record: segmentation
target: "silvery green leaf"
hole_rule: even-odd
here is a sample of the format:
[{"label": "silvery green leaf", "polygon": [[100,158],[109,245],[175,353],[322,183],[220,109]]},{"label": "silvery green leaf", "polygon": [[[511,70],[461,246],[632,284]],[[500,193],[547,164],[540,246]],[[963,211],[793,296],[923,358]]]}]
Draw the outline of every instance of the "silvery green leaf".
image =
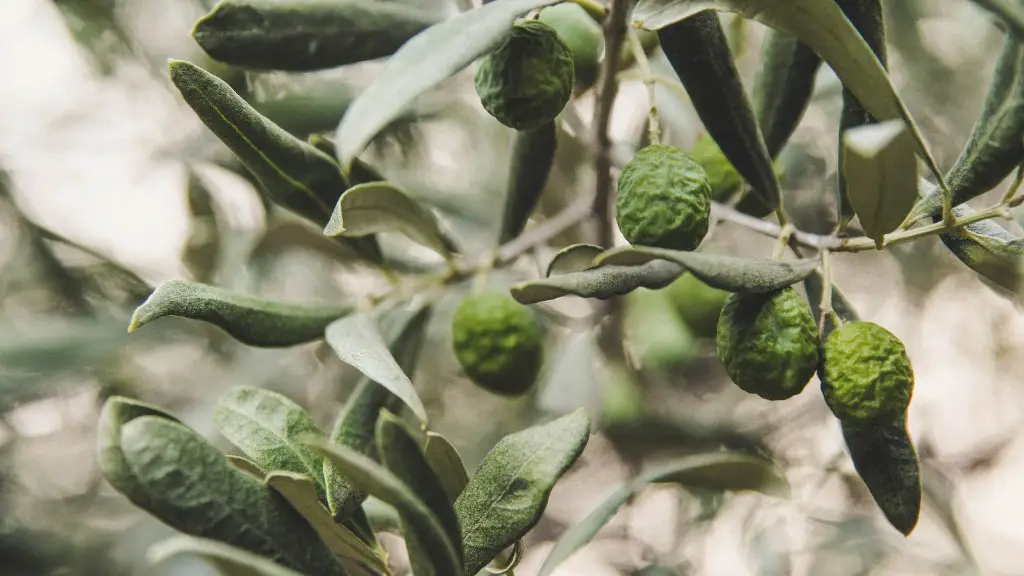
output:
[{"label": "silvery green leaf", "polygon": [[510,287],[511,296],[523,304],[532,304],[571,295],[589,298],[605,299],[626,294],[642,287],[655,289],[665,287],[683,273],[683,269],[675,264],[663,261],[653,261],[639,265],[605,265],[582,271],[552,276],[544,279],[519,283]]},{"label": "silvery green leaf", "polygon": [[446,493],[453,504],[469,481],[469,476],[464,463],[456,448],[442,435],[432,432],[427,432],[427,444],[424,449],[425,455],[435,475],[439,478]]},{"label": "silvery green leaf", "polygon": [[762,67],[757,77],[753,98],[756,114],[768,152],[772,158],[776,158],[797,127],[810,102],[817,74],[821,66],[821,59],[816,53],[790,33],[771,28],[765,32],[762,50]]},{"label": "silvery green leaf", "polygon": [[642,266],[658,261],[669,261],[689,271],[708,286],[732,292],[751,293],[762,293],[775,291],[801,281],[808,277],[818,266],[818,259],[806,259],[791,261],[782,261],[748,258],[698,252],[691,252],[645,247],[626,247],[608,250],[594,260],[594,264],[602,266]]},{"label": "silvery green leaf", "polygon": [[917,161],[914,150],[915,143],[902,122],[894,120],[878,124],[871,124],[849,129],[845,132],[843,145],[845,150],[841,170],[841,178],[845,179],[848,198],[860,221],[862,227],[867,235],[881,245],[884,235],[897,229],[912,209],[917,199]]},{"label": "silvery green leaf", "polygon": [[[981,276],[982,281],[997,292],[1012,299],[1019,297],[1024,291],[1024,239],[1017,237],[993,221],[980,221],[955,231],[939,234],[939,238],[948,249],[963,263]],[[961,218],[976,212],[966,204],[953,209],[954,216]]]},{"label": "silvery green leaf", "polygon": [[506,194],[501,231],[499,242],[504,243],[510,241],[522,232],[539,201],[547,183],[549,175],[554,164],[557,143],[555,122],[551,122],[536,129],[516,132],[513,146],[511,168]]},{"label": "silvery green leaf", "polygon": [[547,277],[583,271],[592,267],[594,258],[604,251],[602,247],[592,244],[581,243],[568,246],[557,252],[548,265],[545,275]]},{"label": "silvery green leaf", "polygon": [[354,186],[341,195],[324,230],[324,235],[333,236],[362,237],[385,232],[400,232],[410,239],[431,249],[448,258],[457,250],[453,243],[441,230],[436,216],[405,192],[393,185],[385,182],[373,182]]},{"label": "silvery green leaf", "polygon": [[863,428],[842,424],[843,435],[858,475],[862,478],[877,504],[891,524],[904,535],[909,535],[916,525],[919,517],[922,496],[919,463],[916,451],[907,432],[905,420]]},{"label": "silvery green leaf", "polygon": [[197,22],[192,32],[193,38],[212,58],[230,64],[249,68],[294,71],[307,71],[336,67],[389,56],[411,37],[435,23],[436,19],[432,14],[411,6],[400,6],[390,2],[370,2],[359,0],[222,0]]},{"label": "silvery green leaf", "polygon": [[558,0],[500,0],[460,14],[425,30],[408,41],[389,59],[388,63],[375,82],[359,95],[349,108],[338,127],[336,139],[339,148],[338,159],[347,172],[353,160],[371,141],[374,137],[419,96],[438,85],[499,45],[510,30],[516,18],[534,9],[557,3]]},{"label": "silvery green leaf", "polygon": [[170,280],[160,284],[143,304],[134,311],[129,328],[129,333],[161,317],[174,316],[203,321],[219,327],[240,342],[251,346],[268,347],[287,347],[323,338],[326,326],[349,313],[352,308],[335,304],[294,302],[270,300],[203,284],[182,280]]},{"label": "silvery green leaf", "polygon": [[644,473],[616,490],[582,521],[564,533],[557,542],[539,571],[538,576],[549,576],[557,567],[592,540],[598,532],[632,496],[653,483],[676,483],[690,489],[744,491],[755,491],[774,496],[788,497],[790,489],[784,473],[775,463],[762,457],[740,453],[723,452],[687,456]]},{"label": "silvery green leaf", "polygon": [[182,554],[193,554],[211,563],[225,576],[302,576],[304,575],[251,552],[213,540],[181,535],[177,535],[162,541],[149,548],[147,555],[149,563],[155,565]]},{"label": "silvery green leaf", "polygon": [[225,456],[231,464],[240,470],[245,472],[262,481],[266,476],[266,472],[253,461],[245,457],[230,454]]},{"label": "silvery green leaf", "polygon": [[538,521],[546,505],[548,497],[556,482],[573,464],[586,446],[590,432],[590,419],[581,408],[572,413],[543,425],[535,426],[503,438],[483,460],[455,504],[455,511],[462,529],[467,574],[476,574],[501,553],[528,532]]},{"label": "silvery green leaf", "polygon": [[142,508],[148,509],[152,506],[151,499],[132,471],[121,450],[121,430],[123,425],[143,416],[155,416],[178,422],[177,418],[158,407],[136,400],[120,396],[110,396],[103,405],[97,424],[97,451],[99,466],[104,478],[116,489]]}]

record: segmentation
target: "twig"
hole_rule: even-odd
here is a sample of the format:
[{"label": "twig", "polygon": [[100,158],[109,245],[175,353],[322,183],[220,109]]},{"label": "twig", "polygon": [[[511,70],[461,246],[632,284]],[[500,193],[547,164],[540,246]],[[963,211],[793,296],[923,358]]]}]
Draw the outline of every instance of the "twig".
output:
[{"label": "twig", "polygon": [[499,248],[495,264],[500,266],[511,262],[520,256],[536,247],[544,244],[564,232],[590,215],[593,204],[593,195],[586,195],[578,198],[556,215],[522,234]]},{"label": "twig", "polygon": [[635,30],[630,28],[627,33],[627,39],[632,53],[635,59],[647,92],[649,109],[648,113],[649,139],[652,144],[660,144],[660,138],[661,132],[658,112],[656,104],[656,83],[646,54]]}]

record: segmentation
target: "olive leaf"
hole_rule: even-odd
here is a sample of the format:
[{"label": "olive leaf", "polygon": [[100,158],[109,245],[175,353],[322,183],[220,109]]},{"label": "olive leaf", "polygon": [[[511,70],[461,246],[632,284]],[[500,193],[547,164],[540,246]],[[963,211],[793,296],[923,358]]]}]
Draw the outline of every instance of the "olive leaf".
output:
[{"label": "olive leaf", "polygon": [[740,453],[721,452],[688,456],[673,461],[641,474],[615,491],[582,521],[564,533],[555,545],[539,571],[537,576],[549,576],[562,563],[591,541],[598,532],[634,494],[638,493],[652,483],[676,483],[688,489],[744,491],[755,491],[772,496],[788,497],[790,490],[789,485],[782,470],[772,461],[763,457]]},{"label": "olive leaf", "polygon": [[324,230],[324,235],[333,236],[361,237],[386,232],[398,232],[448,258],[458,250],[441,230],[436,216],[400,188],[385,182],[372,182],[354,186],[343,193],[337,203]]},{"label": "olive leaf", "polygon": [[425,409],[412,383],[388,348],[373,316],[367,313],[358,313],[340,319],[330,324],[326,329],[325,337],[328,344],[342,361],[354,367],[366,376],[402,400],[423,423],[427,420]]},{"label": "olive leaf", "polygon": [[682,83],[705,128],[728,160],[750,185],[764,205],[763,213],[771,212],[779,205],[780,185],[753,110],[731,52],[717,12],[706,10],[659,28],[657,32],[662,50]]},{"label": "olive leaf", "polygon": [[[817,324],[821,322],[824,288],[824,280],[821,274],[816,271],[803,281],[807,298],[814,318]],[[843,322],[854,322],[859,320],[859,316],[851,304],[842,293],[838,287],[833,283],[831,301],[833,310]],[[824,326],[823,338],[827,337],[837,326],[827,317]]]},{"label": "olive leaf", "polygon": [[698,252],[690,252],[648,247],[624,247],[606,251],[594,260],[595,265],[636,266],[646,265],[654,261],[670,261],[689,271],[697,278],[709,286],[726,291],[744,293],[764,293],[778,290],[804,280],[815,270],[818,264],[817,259],[804,259],[792,261],[783,261],[748,258]]},{"label": "olive leaf", "polygon": [[552,276],[544,279],[519,283],[510,287],[511,296],[522,304],[532,304],[571,295],[589,298],[606,299],[625,294],[642,287],[651,288],[662,288],[669,284],[683,273],[683,269],[675,264],[662,261],[654,261],[639,265],[620,266],[616,265],[605,265],[582,271]]},{"label": "olive leaf", "polygon": [[456,448],[442,435],[428,431],[426,444],[424,448],[425,456],[433,472],[439,479],[451,503],[454,504],[459,495],[469,482],[469,476],[464,463]]},{"label": "olive leaf", "polygon": [[[330,436],[332,442],[348,447],[364,455],[374,454],[374,439],[376,422],[382,409],[397,411],[401,406],[401,400],[382,385],[364,376],[349,397],[337,419]],[[432,308],[424,305],[413,305],[388,311],[381,316],[378,323],[382,336],[404,372],[411,373],[417,363],[427,322],[431,316]],[[354,489],[329,459],[324,461],[324,471],[328,492],[328,504],[337,518],[346,518],[357,511],[365,496]]]},{"label": "olive leaf", "polygon": [[245,472],[262,481],[266,477],[266,473],[260,466],[250,459],[236,455],[226,455],[227,461],[240,470]]},{"label": "olive leaf", "polygon": [[280,565],[252,552],[212,540],[182,535],[177,535],[164,540],[150,547],[147,554],[147,558],[150,564],[155,565],[182,554],[190,554],[195,555],[211,563],[218,571],[226,576],[304,576],[303,574]]},{"label": "olive leaf", "polygon": [[535,129],[515,132],[512,155],[512,159],[499,238],[500,243],[508,242],[518,236],[524,229],[544,190],[554,163],[557,144],[556,127],[554,121]]},{"label": "olive leaf", "polygon": [[914,151],[914,143],[902,122],[893,120],[878,124],[870,124],[846,130],[843,143],[844,153],[839,175],[845,182],[849,201],[855,211],[866,234],[881,246],[885,235],[899,227],[914,206],[918,196],[917,160]]},{"label": "olive leaf", "polygon": [[594,258],[605,250],[601,247],[593,244],[580,243],[571,245],[557,252],[550,262],[545,273],[546,277],[584,271],[592,267]]},{"label": "olive leaf", "polygon": [[815,52],[788,32],[770,28],[765,33],[762,48],[762,65],[755,83],[753,97],[756,118],[760,126],[768,153],[773,158],[777,157],[796,129],[810,103],[817,73],[821,66],[821,59]]},{"label": "olive leaf", "polygon": [[[385,561],[356,535],[345,527],[336,523],[328,510],[322,503],[318,495],[318,485],[307,476],[285,471],[275,471],[266,476],[264,483],[283,497],[310,525],[324,543],[334,554],[352,576],[372,576],[389,573]],[[307,445],[303,449],[313,451]],[[321,459],[323,455],[317,454]]]},{"label": "olive leaf", "polygon": [[462,540],[465,547],[466,574],[475,574],[530,530],[540,518],[550,493],[556,482],[572,465],[581,454],[589,439],[590,419],[581,408],[547,424],[532,427],[504,437],[485,457],[455,504],[455,511],[462,529]]},{"label": "olive leaf", "polygon": [[99,417],[97,427],[97,452],[99,467],[106,480],[117,490],[144,509],[148,509],[153,505],[149,496],[139,483],[125,458],[120,446],[122,426],[135,419],[145,416],[161,417],[178,423],[177,418],[155,406],[122,396],[111,396],[104,404]]},{"label": "olive leaf", "polygon": [[256,479],[232,466],[221,452],[193,431],[178,423],[156,416],[141,416],[123,424],[120,433],[120,449],[136,481],[136,489],[147,496],[147,501],[136,501],[131,492],[126,494],[133,502],[170,526],[186,534],[217,540],[260,555],[292,569],[307,573],[344,576],[344,572],[304,519],[281,498]]},{"label": "olive leaf", "polygon": [[[379,457],[384,467],[413,490],[415,496],[425,504],[444,527],[446,537],[458,554],[460,568],[464,564],[460,526],[447,492],[440,479],[433,471],[422,449],[419,441],[405,424],[390,412],[382,411],[376,425],[376,438]],[[430,545],[418,537],[416,530],[410,526],[402,531],[407,535],[407,545],[414,574],[429,574],[434,563],[431,559],[431,553],[425,548]]]},{"label": "olive leaf", "polygon": [[868,427],[857,427],[842,423],[843,435],[856,470],[889,522],[904,535],[908,535],[917,524],[921,503],[920,466],[917,455],[906,429],[905,418],[895,422],[875,425]]},{"label": "olive leaf", "polygon": [[919,130],[893,86],[885,69],[869,46],[850,22],[836,3],[817,0],[788,0],[784,2],[766,2],[762,0],[640,0],[633,14],[634,21],[649,30],[657,30],[709,9],[733,12],[758,21],[767,26],[791,33],[811,48],[832,68],[843,83],[874,118],[880,121],[903,119],[918,146],[918,151],[932,173],[941,180],[942,174]]},{"label": "olive leaf", "polygon": [[311,439],[311,445],[323,453],[351,483],[357,489],[395,507],[408,530],[405,536],[414,539],[424,552],[428,554],[433,574],[461,576],[467,573],[462,568],[461,555],[447,536],[444,525],[410,487],[392,473],[372,460],[344,446],[332,445],[317,439]]},{"label": "olive leaf", "polygon": [[[968,201],[994,188],[1024,161],[1024,139],[1020,138],[1024,130],[1024,39],[1008,34],[996,63],[995,73],[980,114],[964,147],[946,178],[951,191],[954,206]],[[942,207],[941,191],[933,188],[915,208],[911,218],[915,220],[940,214]]]},{"label": "olive leaf", "polygon": [[468,66],[475,60],[498,46],[511,28],[516,18],[534,9],[556,3],[560,0],[501,0],[460,14],[425,30],[406,42],[389,60],[385,68],[374,82],[355,99],[340,122],[336,134],[339,161],[347,173],[354,159],[370,142],[374,137],[419,96]]},{"label": "olive leaf", "polygon": [[350,312],[351,308],[334,304],[290,302],[265,299],[199,283],[176,279],[161,283],[143,304],[134,311],[128,330],[132,332],[153,321],[166,316],[174,316],[203,321],[219,327],[243,344],[261,347],[287,347],[323,338],[325,329],[334,321]]},{"label": "olive leaf", "polygon": [[229,64],[258,69],[305,71],[336,67],[389,56],[411,37],[435,23],[436,19],[429,13],[414,7],[385,2],[367,2],[360,0],[222,0],[196,23],[192,33],[193,38],[212,58]]},{"label": "olive leaf", "polygon": [[[960,261],[980,275],[983,282],[1000,294],[1013,298],[1024,292],[1024,240],[1015,236],[1004,228],[991,221],[981,221],[951,232],[946,232],[939,235],[940,240]],[[968,216],[976,211],[966,205],[954,208],[953,215],[959,218]]]},{"label": "olive leaf", "polygon": [[218,402],[214,415],[214,422],[219,432],[255,462],[260,469],[268,471],[284,471],[305,475],[315,482],[317,493],[324,497],[323,457],[299,441],[299,437],[309,434],[324,435],[310,414],[299,405],[280,394],[267,390],[244,386],[236,386],[223,395]]},{"label": "olive leaf", "polygon": [[1024,39],[1024,9],[1020,6],[1019,2],[1015,6],[1012,0],[971,0],[977,5],[1001,18],[1011,29],[1012,33]]}]

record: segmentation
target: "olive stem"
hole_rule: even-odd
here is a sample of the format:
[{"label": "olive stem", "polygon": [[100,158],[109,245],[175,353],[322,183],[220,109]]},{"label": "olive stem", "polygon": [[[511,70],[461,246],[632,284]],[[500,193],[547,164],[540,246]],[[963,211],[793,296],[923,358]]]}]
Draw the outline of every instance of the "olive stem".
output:
[{"label": "olive stem", "polygon": [[1012,206],[1020,203],[1016,198],[1018,192],[1024,182],[1024,162],[1018,166],[1018,167],[1014,181],[1001,199],[1001,204],[1005,206]]},{"label": "olive stem", "polygon": [[638,35],[635,29],[629,28],[627,32],[627,39],[639,69],[642,81],[647,91],[649,108],[648,112],[649,136],[650,143],[655,145],[660,144],[660,137],[661,133],[656,100],[656,83],[649,62]]},{"label": "olive stem", "polygon": [[833,289],[832,282],[831,253],[826,250],[821,253],[822,261],[823,291],[821,305],[821,315],[818,328],[820,339],[824,336],[825,321],[830,320],[837,326],[840,324],[840,319],[833,309],[832,298]]},{"label": "olive stem", "polygon": [[569,0],[570,3],[573,3],[578,5],[586,11],[596,22],[600,23],[604,20],[608,13],[608,10],[602,5],[592,0]]},{"label": "olive stem", "polygon": [[792,224],[786,223],[788,224],[783,225],[778,237],[778,240],[772,256],[773,260],[780,260],[783,256],[793,234],[796,230]]}]

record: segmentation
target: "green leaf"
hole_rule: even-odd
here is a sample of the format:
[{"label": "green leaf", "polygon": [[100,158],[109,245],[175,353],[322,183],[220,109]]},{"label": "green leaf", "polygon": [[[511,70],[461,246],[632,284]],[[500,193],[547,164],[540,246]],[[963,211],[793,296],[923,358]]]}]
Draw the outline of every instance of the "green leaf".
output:
[{"label": "green leaf", "polygon": [[[379,457],[384,467],[413,490],[415,496],[425,504],[444,527],[446,537],[459,556],[459,567],[463,567],[461,532],[452,504],[440,479],[433,471],[420,445],[419,441],[405,424],[390,412],[382,411],[376,425],[376,438]],[[446,572],[436,572],[444,565],[432,559],[429,543],[421,540],[413,526],[409,526],[402,531],[407,535],[407,544],[414,573],[426,575],[432,573],[442,575]],[[403,525],[407,522],[403,517]]]},{"label": "green leaf", "polygon": [[[945,246],[964,264],[981,276],[982,281],[1001,295],[1014,299],[1024,293],[1024,239],[1019,238],[992,221],[981,221],[956,231],[943,233],[938,236]],[[961,219],[976,212],[966,204],[953,209],[953,215]]]},{"label": "green leaf", "polygon": [[775,291],[804,280],[815,270],[818,264],[817,259],[805,259],[793,261],[782,261],[747,258],[697,252],[689,252],[647,247],[624,247],[607,251],[594,260],[596,265],[641,266],[660,260],[672,262],[691,272],[694,276],[709,286],[725,291],[745,293],[763,293]]},{"label": "green leaf", "polygon": [[908,535],[917,524],[921,502],[920,466],[917,454],[906,430],[906,423],[904,419],[896,422],[863,428],[854,427],[846,424],[842,425],[843,435],[858,475],[862,478],[877,504],[891,524],[904,535]]},{"label": "green leaf", "polygon": [[[385,387],[364,376],[351,394],[337,419],[331,434],[331,441],[350,448],[364,455],[375,454],[374,445],[375,426],[381,410],[398,411],[402,402]],[[390,311],[382,315],[378,324],[384,339],[404,372],[410,373],[415,369],[422,346],[424,331],[433,311],[429,306],[415,305]],[[330,460],[325,460],[324,471],[328,489],[328,504],[337,518],[346,518],[357,510],[365,495],[355,491]]]},{"label": "green leaf", "polygon": [[338,157],[343,169],[347,172],[353,160],[370,142],[373,138],[419,96],[465,68],[478,58],[497,47],[511,28],[516,18],[534,9],[557,3],[558,0],[500,0],[460,14],[425,30],[404,44],[390,59],[376,81],[358,96],[349,108],[339,125],[336,138],[339,150]]},{"label": "green leaf", "polygon": [[[386,563],[356,535],[346,528],[336,523],[328,510],[322,503],[318,495],[318,486],[307,476],[291,472],[277,471],[269,474],[264,481],[266,485],[282,496],[310,525],[325,544],[353,576],[372,576],[389,573]],[[302,446],[306,450],[314,451],[307,446]],[[322,460],[322,455],[316,454]]]},{"label": "green leaf", "polygon": [[[946,179],[951,191],[954,206],[968,201],[996,187],[1024,160],[1024,139],[1020,138],[1024,130],[1024,40],[1008,34],[996,63],[995,73],[980,115],[972,130],[967,143],[947,175]],[[933,189],[915,208],[912,219],[916,220],[941,214],[942,198],[940,189]]]},{"label": "green leaf", "polygon": [[[823,311],[822,307],[824,292],[824,280],[820,272],[815,272],[804,280],[804,287],[816,324],[820,322]],[[832,308],[843,322],[854,322],[859,320],[859,315],[837,286],[833,282],[832,287]],[[830,319],[826,319],[822,338],[826,337],[837,327]]]},{"label": "green leaf", "polygon": [[867,44],[836,3],[817,0],[788,0],[784,2],[767,2],[763,0],[640,0],[633,14],[634,21],[649,30],[657,30],[708,9],[733,12],[758,21],[767,26],[791,33],[814,50],[832,68],[843,83],[874,118],[880,121],[903,119],[918,146],[920,154],[933,174],[941,180],[942,175],[921,134],[891,82],[885,69]]},{"label": "green leaf", "polygon": [[294,570],[307,573],[344,576],[343,571],[306,521],[281,498],[256,479],[232,466],[220,451],[190,429],[161,417],[141,416],[121,425],[120,445],[126,462],[137,480],[138,489],[148,496],[147,502],[132,501],[168,525],[186,534],[217,540],[260,555]]},{"label": "green leaf", "polygon": [[522,232],[541,197],[554,164],[557,143],[555,122],[551,122],[533,130],[516,131],[513,147],[511,167],[507,189],[499,243],[505,243],[515,238]]},{"label": "green leaf", "polygon": [[914,142],[902,123],[897,120],[848,129],[845,133],[843,144],[845,150],[840,177],[845,180],[849,200],[866,234],[881,246],[884,235],[897,229],[915,205],[918,193],[917,159],[914,153]]},{"label": "green leaf", "polygon": [[619,266],[615,265],[604,265],[583,271],[557,275],[544,279],[519,283],[510,287],[510,292],[514,299],[523,304],[532,304],[571,295],[589,298],[605,299],[626,294],[641,287],[655,289],[665,287],[681,275],[684,270],[676,264],[662,261],[654,261],[640,265]]},{"label": "green leaf", "polygon": [[581,454],[589,439],[590,419],[581,408],[547,424],[532,427],[505,437],[488,453],[455,504],[455,510],[461,526],[466,556],[466,574],[475,574],[529,531],[539,519],[555,484]]},{"label": "green leaf", "polygon": [[442,435],[432,432],[428,432],[426,445],[424,451],[427,460],[434,473],[439,479],[450,502],[454,504],[459,495],[469,482],[469,476],[464,463],[456,448]]},{"label": "green leaf", "polygon": [[357,489],[395,507],[408,531],[405,537],[415,539],[429,555],[435,574],[460,576],[467,573],[462,569],[460,554],[446,535],[444,525],[424,502],[418,498],[411,488],[386,469],[368,458],[348,448],[313,440],[311,445],[321,451]]},{"label": "green leaf", "polygon": [[976,4],[982,8],[991,12],[1003,20],[1011,29],[1012,33],[1020,37],[1024,38],[1024,7],[1020,6],[1019,1],[1015,6],[1012,0],[971,0]]},{"label": "green leaf", "polygon": [[143,304],[135,310],[128,330],[131,332],[157,319],[168,316],[174,316],[203,321],[218,326],[240,342],[251,346],[266,347],[287,347],[323,338],[327,325],[350,312],[351,308],[334,304],[293,302],[269,300],[207,285],[176,279],[161,283]]},{"label": "green leaf", "polygon": [[253,461],[244,457],[236,455],[226,455],[227,460],[234,466],[240,470],[245,472],[262,481],[266,478],[266,472]]},{"label": "green leaf", "polygon": [[112,486],[142,508],[148,509],[152,506],[151,499],[139,482],[125,458],[121,448],[121,430],[123,426],[135,419],[145,416],[161,417],[171,421],[178,422],[177,418],[157,407],[146,403],[120,396],[111,396],[104,404],[98,420],[97,431],[97,452],[99,467],[105,478]]},{"label": "green leaf", "polygon": [[683,85],[705,128],[728,160],[750,185],[764,205],[763,214],[773,210],[779,205],[780,185],[753,110],[731,52],[717,12],[710,10],[699,12],[658,29],[658,36],[664,53]]},{"label": "green leaf", "polygon": [[162,541],[150,547],[147,556],[149,563],[155,565],[182,554],[196,555],[212,564],[218,571],[226,576],[303,576],[303,574],[282,566],[251,552],[212,540],[181,535],[177,535]]},{"label": "green leaf", "polygon": [[323,457],[298,441],[299,437],[309,434],[324,435],[311,416],[302,407],[280,394],[266,390],[236,385],[220,398],[214,414],[214,422],[219,432],[249,457],[263,470],[292,472],[307,476],[316,483],[318,494],[324,496]]},{"label": "green leaf", "polygon": [[354,367],[366,376],[399,398],[423,423],[427,421],[425,409],[411,381],[389,350],[371,314],[358,313],[340,319],[327,327],[325,335],[327,342],[342,361]]},{"label": "green leaf", "polygon": [[548,277],[584,271],[592,267],[594,259],[605,250],[599,245],[581,243],[571,245],[561,250],[553,257],[548,266],[544,276]]},{"label": "green leaf", "polygon": [[373,182],[355,186],[347,190],[338,201],[324,230],[324,235],[335,236],[361,237],[386,232],[400,232],[410,239],[431,249],[448,258],[456,251],[456,246],[442,233],[435,215],[399,188],[386,182]]},{"label": "green leaf", "polygon": [[767,151],[772,158],[776,158],[796,129],[810,102],[821,60],[816,53],[790,33],[770,28],[765,33],[762,50],[762,66],[755,83],[753,99],[757,119],[762,131]]},{"label": "green leaf", "polygon": [[771,460],[749,454],[721,452],[683,457],[642,474],[615,491],[581,522],[563,534],[540,569],[538,576],[548,576],[562,563],[592,540],[598,532],[634,494],[638,493],[652,483],[676,483],[688,489],[743,491],[756,491],[767,495],[789,497],[789,486],[784,474]]},{"label": "green leaf", "polygon": [[407,40],[434,23],[436,19],[424,10],[387,2],[368,2],[361,0],[222,0],[196,23],[191,35],[209,56],[219,61],[249,68],[294,71],[307,71],[342,66],[391,55]]}]

